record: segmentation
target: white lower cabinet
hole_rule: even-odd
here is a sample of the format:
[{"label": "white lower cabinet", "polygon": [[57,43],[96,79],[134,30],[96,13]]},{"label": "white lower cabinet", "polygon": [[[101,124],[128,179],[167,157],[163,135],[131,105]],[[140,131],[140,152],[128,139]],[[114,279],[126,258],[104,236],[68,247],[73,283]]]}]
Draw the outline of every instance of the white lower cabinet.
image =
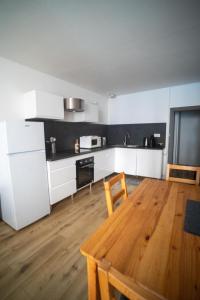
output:
[{"label": "white lower cabinet", "polygon": [[76,168],[75,163],[76,159],[74,158],[70,158],[68,159],[64,159],[56,161],[48,161],[47,164],[48,173],[49,187],[50,200],[50,204],[53,204],[75,193],[76,191]]},{"label": "white lower cabinet", "polygon": [[115,172],[125,172],[126,174],[133,175],[148,177],[157,178],[161,178],[162,172],[162,150],[140,149],[132,149],[116,148],[115,159]]},{"label": "white lower cabinet", "polygon": [[50,190],[50,203],[51,205],[69,196],[74,194],[76,191],[76,179],[73,179],[61,185],[55,187],[51,189]]},{"label": "white lower cabinet", "polygon": [[94,155],[94,164],[95,162],[94,169],[94,182],[96,182],[104,178],[114,172],[115,166],[114,168],[115,158],[115,149],[109,149],[107,150],[99,151],[95,153],[93,153]]},{"label": "white lower cabinet", "polygon": [[138,150],[134,149],[116,148],[115,151],[115,172],[124,172],[127,174],[132,175],[136,175],[137,159],[137,151]]},{"label": "white lower cabinet", "polygon": [[162,174],[162,150],[157,150],[141,149],[137,149],[137,175],[140,176],[156,178],[160,179]]},{"label": "white lower cabinet", "polygon": [[162,166],[162,150],[137,149],[117,148],[110,149],[94,152],[87,155],[82,155],[70,158],[63,159],[55,161],[48,161],[47,163],[49,186],[50,200],[50,204],[53,204],[77,192],[76,185],[76,160],[83,158],[94,156],[94,182],[96,182],[115,172],[125,172],[126,174],[133,175],[156,178],[161,178]]}]

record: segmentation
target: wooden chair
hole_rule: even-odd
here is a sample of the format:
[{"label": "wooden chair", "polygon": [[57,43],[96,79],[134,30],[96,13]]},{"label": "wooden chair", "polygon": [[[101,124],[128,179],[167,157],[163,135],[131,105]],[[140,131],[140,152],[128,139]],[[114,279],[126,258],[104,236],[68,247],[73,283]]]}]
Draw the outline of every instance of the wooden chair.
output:
[{"label": "wooden chair", "polygon": [[[194,184],[199,185],[200,181],[200,167],[185,166],[181,165],[172,164],[168,164],[167,167],[166,181],[167,180],[177,182],[192,184]],[[194,175],[194,179],[185,178],[173,176],[171,174],[172,170],[177,170],[182,171],[183,176],[185,171],[185,174],[189,172],[187,171],[193,172],[195,176]]]},{"label": "wooden chair", "polygon": [[125,275],[121,273],[112,267],[110,263],[103,259],[98,265],[98,273],[99,283],[100,289],[101,299],[106,300],[117,300],[112,291],[113,286],[117,291],[119,291],[120,292],[123,298],[132,300],[139,299],[148,299],[161,300],[161,297],[157,296],[155,293],[151,293],[151,291],[147,290]]},{"label": "wooden chair", "polygon": [[[114,209],[114,205],[116,201],[122,197],[124,201],[125,200],[126,200],[128,196],[127,191],[125,176],[124,172],[123,172],[113,177],[109,180],[105,182],[104,183],[106,199],[107,204],[108,214],[109,216],[113,213]],[[121,188],[116,194],[112,195],[112,187],[118,182],[122,183],[121,184]]]}]

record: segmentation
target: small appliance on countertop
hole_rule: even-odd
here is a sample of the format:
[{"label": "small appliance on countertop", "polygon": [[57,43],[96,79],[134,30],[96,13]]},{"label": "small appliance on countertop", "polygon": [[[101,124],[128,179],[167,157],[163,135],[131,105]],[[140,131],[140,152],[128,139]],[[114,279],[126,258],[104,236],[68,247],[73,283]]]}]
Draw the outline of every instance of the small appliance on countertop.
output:
[{"label": "small appliance on countertop", "polygon": [[156,142],[154,136],[155,135],[151,135],[149,141],[149,147],[151,148],[155,148],[156,144]]},{"label": "small appliance on countertop", "polygon": [[80,139],[80,148],[84,148],[88,149],[101,147],[101,137],[99,136],[81,136]]}]

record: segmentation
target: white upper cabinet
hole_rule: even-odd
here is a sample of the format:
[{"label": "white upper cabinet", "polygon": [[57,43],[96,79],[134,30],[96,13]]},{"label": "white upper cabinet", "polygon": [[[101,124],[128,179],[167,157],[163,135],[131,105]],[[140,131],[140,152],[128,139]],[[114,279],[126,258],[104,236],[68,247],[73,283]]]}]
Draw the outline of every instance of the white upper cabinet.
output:
[{"label": "white upper cabinet", "polygon": [[98,105],[95,103],[91,103],[87,102],[86,104],[85,102],[85,121],[88,122],[93,122],[95,123],[99,121],[99,116]]},{"label": "white upper cabinet", "polygon": [[98,123],[99,119],[99,113],[98,104],[85,101],[84,106],[84,112],[65,112],[65,120],[69,122],[89,122]]},{"label": "white upper cabinet", "polygon": [[63,97],[45,92],[43,92],[34,90],[24,94],[25,110],[25,118],[39,118],[58,119],[64,119],[64,110]]}]

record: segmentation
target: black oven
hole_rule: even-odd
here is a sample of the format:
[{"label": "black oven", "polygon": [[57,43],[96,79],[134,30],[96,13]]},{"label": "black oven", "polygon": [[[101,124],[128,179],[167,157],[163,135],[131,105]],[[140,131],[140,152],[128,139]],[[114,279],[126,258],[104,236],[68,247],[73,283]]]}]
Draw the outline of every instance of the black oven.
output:
[{"label": "black oven", "polygon": [[76,181],[77,189],[79,189],[93,182],[94,180],[94,157],[91,157],[87,158],[79,160],[76,161]]}]

